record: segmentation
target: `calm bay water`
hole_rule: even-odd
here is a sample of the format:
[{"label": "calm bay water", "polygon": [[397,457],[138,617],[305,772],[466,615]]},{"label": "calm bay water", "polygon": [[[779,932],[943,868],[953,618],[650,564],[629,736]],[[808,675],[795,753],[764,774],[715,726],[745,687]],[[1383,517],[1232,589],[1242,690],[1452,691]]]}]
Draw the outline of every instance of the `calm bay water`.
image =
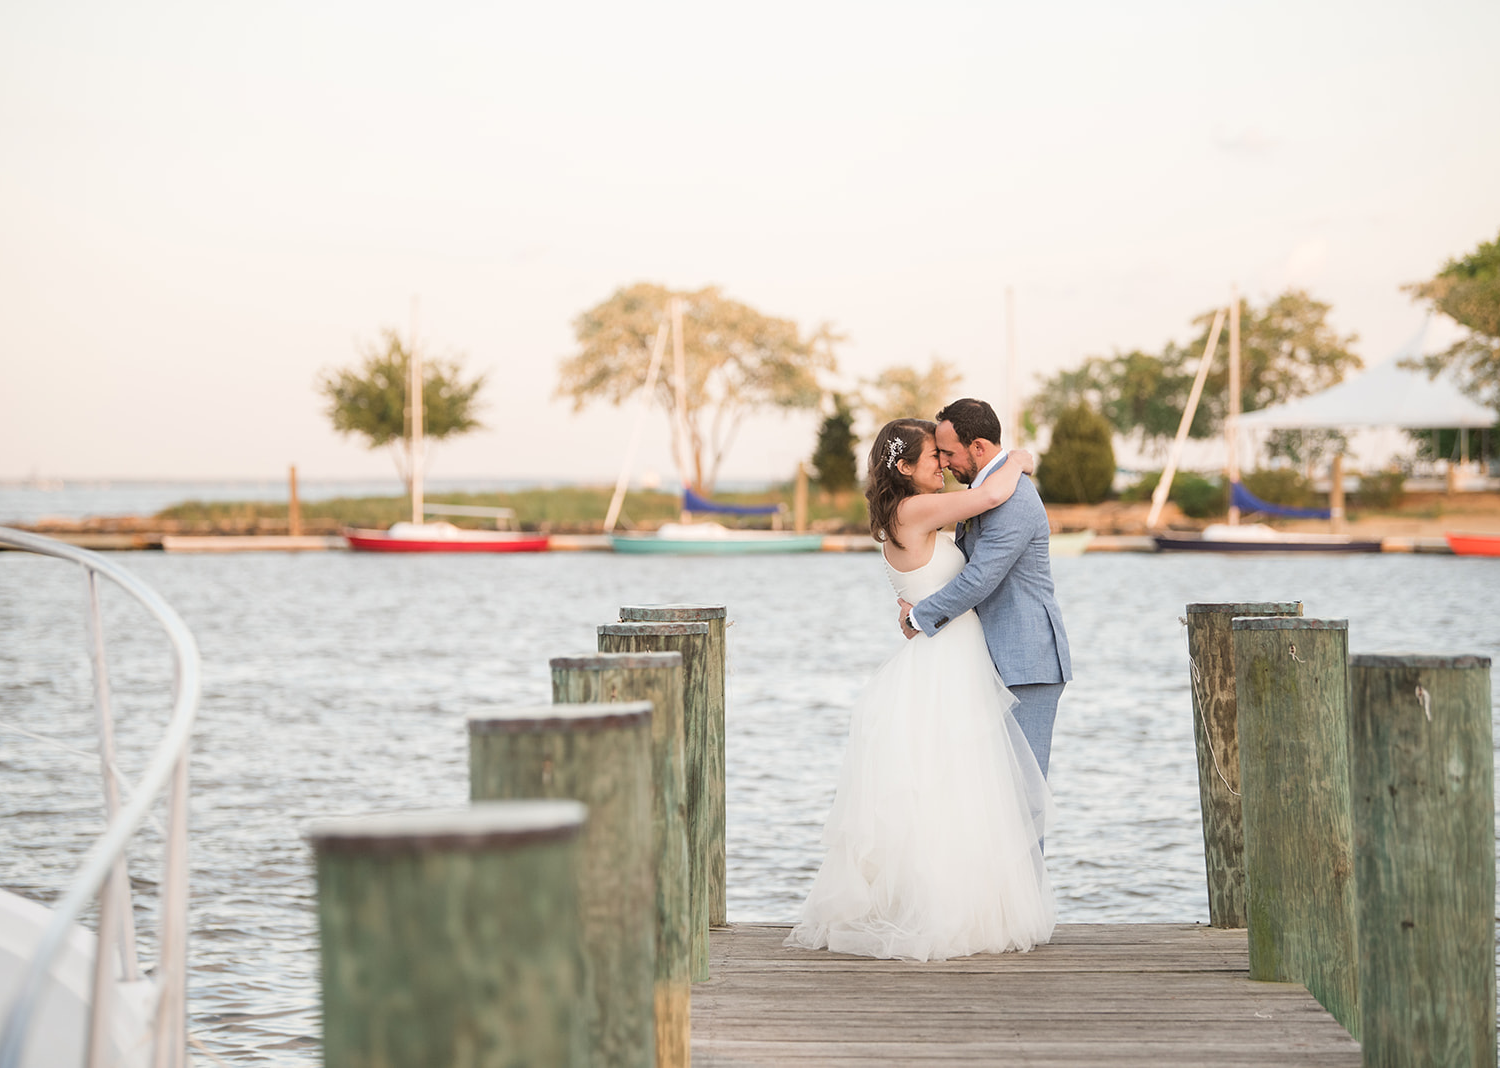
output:
[{"label": "calm bay water", "polygon": [[[848,710],[864,679],[900,645],[892,595],[875,554],[657,559],[562,553],[512,557],[381,557],[339,553],[189,556],[137,553],[117,558],[167,598],[193,630],[203,654],[204,688],[193,757],[191,1030],[207,1048],[235,1064],[318,1064],[317,946],[311,856],[298,831],[309,817],[466,802],[465,713],[548,700],[548,657],[593,651],[595,624],[613,620],[620,603],[717,602],[729,605],[728,830],[730,920],[790,920],[819,861],[817,840],[842,755]],[[1207,921],[1183,612],[1187,602],[1303,599],[1308,616],[1349,619],[1352,651],[1500,654],[1500,569],[1494,561],[1437,556],[1259,557],[1095,554],[1053,562],[1077,674],[1060,707],[1051,776],[1061,816],[1047,850],[1063,921]],[[55,898],[101,823],[80,574],[61,562],[0,553],[0,720],[81,749],[79,756],[0,730],[0,884],[45,901]],[[167,715],[167,644],[129,599],[109,589],[105,607],[124,772],[138,775]],[[142,911],[154,906],[158,841],[145,831],[133,873]]]}]

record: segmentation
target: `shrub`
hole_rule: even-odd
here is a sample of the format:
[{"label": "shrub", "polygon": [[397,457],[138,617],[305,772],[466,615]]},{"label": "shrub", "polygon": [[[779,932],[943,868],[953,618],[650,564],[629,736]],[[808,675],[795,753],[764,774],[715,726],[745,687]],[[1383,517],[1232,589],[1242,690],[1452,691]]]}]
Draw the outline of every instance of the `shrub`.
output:
[{"label": "shrub", "polygon": [[1224,514],[1228,507],[1228,488],[1225,482],[1219,479],[1210,480],[1194,473],[1178,471],[1174,477],[1169,499],[1178,505],[1186,516],[1201,519]]},{"label": "shrub", "polygon": [[1398,470],[1389,470],[1361,476],[1355,498],[1360,506],[1366,508],[1385,509],[1399,507],[1404,498],[1404,473]]},{"label": "shrub", "polygon": [[[1228,505],[1228,490],[1221,480],[1211,480],[1189,471],[1179,471],[1175,473],[1168,499],[1179,506],[1184,514],[1193,518],[1206,518],[1225,513]],[[1162,474],[1159,470],[1145,473],[1121,494],[1121,501],[1137,503],[1151,500]]]},{"label": "shrub", "polygon": [[1114,478],[1115,462],[1111,439],[1112,427],[1104,417],[1084,404],[1062,413],[1054,425],[1050,445],[1039,459],[1036,475],[1039,491],[1044,500],[1056,503],[1097,503],[1108,495]]},{"label": "shrub", "polygon": [[1322,503],[1310,481],[1291,468],[1266,468],[1244,473],[1242,479],[1244,486],[1251,494],[1268,503],[1301,508],[1317,507]]},{"label": "shrub", "polygon": [[1120,495],[1120,501],[1128,503],[1138,503],[1150,501],[1161,478],[1162,471],[1152,471],[1144,473],[1133,483],[1122,491]]}]

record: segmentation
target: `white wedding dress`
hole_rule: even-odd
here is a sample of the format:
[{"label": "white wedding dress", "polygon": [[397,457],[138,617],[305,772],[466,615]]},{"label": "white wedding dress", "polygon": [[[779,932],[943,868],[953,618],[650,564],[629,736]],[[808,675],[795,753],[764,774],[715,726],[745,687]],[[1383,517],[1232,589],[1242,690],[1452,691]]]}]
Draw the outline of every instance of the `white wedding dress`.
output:
[{"label": "white wedding dress", "polygon": [[[822,842],[827,852],[787,945],[876,957],[938,960],[984,952],[1025,951],[1050,939],[1057,912],[1040,845],[1051,817],[1052,799],[1034,757],[1010,711],[1015,702],[993,666],[978,619],[971,610],[954,620],[933,638],[918,634],[877,671],[853,707],[848,746]],[[885,565],[897,593],[912,604],[940,589],[964,567],[964,557],[948,535],[939,533],[931,561],[907,573]]]}]

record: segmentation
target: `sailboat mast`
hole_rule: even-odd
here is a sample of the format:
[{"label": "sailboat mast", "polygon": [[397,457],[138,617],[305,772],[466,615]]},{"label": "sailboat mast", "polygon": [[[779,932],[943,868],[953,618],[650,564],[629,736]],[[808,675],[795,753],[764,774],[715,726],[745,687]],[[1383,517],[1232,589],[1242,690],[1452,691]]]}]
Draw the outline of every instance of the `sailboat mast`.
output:
[{"label": "sailboat mast", "polygon": [[[1240,472],[1237,454],[1239,420],[1241,404],[1240,365],[1240,303],[1236,286],[1232,285],[1230,306],[1229,391],[1229,407],[1225,425],[1227,454],[1227,473],[1231,494],[1240,481]],[[1228,511],[1228,521],[1230,525],[1238,525],[1241,511],[1233,504],[1233,496]]]},{"label": "sailboat mast", "polygon": [[682,316],[682,301],[680,297],[673,297],[671,307],[674,359],[675,426],[677,441],[677,459],[685,487],[694,483],[688,467],[691,457],[688,439],[688,424],[686,410],[686,385],[685,352]]},{"label": "sailboat mast", "polygon": [[408,401],[411,422],[410,435],[411,490],[412,502],[412,523],[419,524],[423,523],[423,454],[424,442],[423,425],[424,421],[422,387],[423,379],[421,359],[417,344],[417,320],[418,298],[414,297],[412,304],[411,329],[409,341],[409,368]]},{"label": "sailboat mast", "polygon": [[1002,435],[1008,435],[1008,448],[1021,448],[1020,404],[1017,381],[1018,377],[1014,293],[1012,287],[1007,286],[1005,292],[1005,312],[1007,328],[1006,387],[1006,415],[1007,425],[1002,428]]}]

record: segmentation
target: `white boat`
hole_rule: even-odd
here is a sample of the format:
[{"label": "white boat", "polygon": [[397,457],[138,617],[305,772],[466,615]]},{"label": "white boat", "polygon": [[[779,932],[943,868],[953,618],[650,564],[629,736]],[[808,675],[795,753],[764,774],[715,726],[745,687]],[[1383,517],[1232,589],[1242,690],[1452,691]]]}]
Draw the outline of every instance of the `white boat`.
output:
[{"label": "white boat", "polygon": [[[188,751],[200,688],[197,646],[180,618],[154,591],[104,556],[37,535],[0,527],[0,546],[66,560],[83,568],[87,579],[87,618],[94,670],[94,688],[107,827],[87,853],[68,887],[50,908],[0,888],[0,1068],[72,1068],[80,1065],[167,1068],[186,1067],[187,817]],[[122,799],[114,763],[113,726],[99,606],[99,577],[112,580],[154,615],[171,641],[175,671],[171,718],[145,772]],[[163,791],[168,793],[165,857],[161,875],[159,956],[149,975],[137,957],[135,918],[125,860],[130,841]],[[99,932],[84,928],[79,917],[98,900]]]},{"label": "white boat", "polygon": [[609,535],[614,552],[633,554],[739,555],[761,553],[814,552],[823,549],[823,535],[815,533],[731,529],[714,522],[664,523],[658,530],[648,533],[618,533]]},{"label": "white boat", "polygon": [[1049,540],[1049,555],[1053,557],[1068,557],[1079,556],[1086,553],[1096,533],[1092,530],[1061,532],[1051,534]]}]

